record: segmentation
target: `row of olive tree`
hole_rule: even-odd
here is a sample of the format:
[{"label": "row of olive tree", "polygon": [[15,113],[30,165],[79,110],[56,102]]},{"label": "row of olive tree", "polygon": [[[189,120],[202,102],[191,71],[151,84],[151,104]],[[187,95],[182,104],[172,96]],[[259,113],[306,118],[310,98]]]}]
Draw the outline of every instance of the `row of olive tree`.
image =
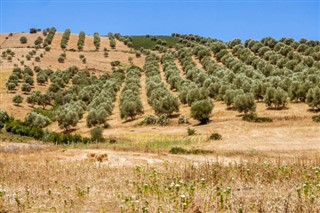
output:
[{"label": "row of olive tree", "polygon": [[[281,67],[279,63],[273,64],[268,59],[260,58],[270,53],[270,54],[279,55],[280,59],[284,57],[284,54],[279,54],[258,42],[252,40],[246,41],[245,48],[239,39],[235,39],[226,43],[219,41],[211,41],[206,43],[212,50],[215,58],[223,64],[222,66],[214,61],[208,53],[205,46],[194,42],[193,52],[200,59],[202,64],[209,74],[209,77],[203,85],[209,85],[208,89],[211,97],[225,101],[229,105],[234,107],[234,103],[233,94],[237,91],[241,90],[245,93],[251,93],[256,100],[263,100],[267,106],[278,109],[284,108],[289,100],[294,101],[305,101],[310,105],[307,99],[307,94],[311,94],[314,89],[318,86],[320,81],[319,76],[319,70],[314,67],[310,67],[301,63],[294,67],[290,65],[291,62],[299,59],[299,55],[295,55],[296,59],[288,61],[287,67]],[[278,48],[277,51],[283,51],[288,47],[279,45],[275,42],[273,48]]]},{"label": "row of olive tree", "polygon": [[79,34],[78,43],[77,41],[77,46],[79,51],[83,50],[83,48],[85,41],[85,32],[83,31],[82,30]]},{"label": "row of olive tree", "polygon": [[119,108],[120,110],[120,115],[121,119],[127,119],[128,117],[134,120],[137,115],[142,114],[143,114],[143,107],[142,102],[140,98],[140,91],[139,91],[141,86],[140,83],[141,70],[140,68],[135,66],[131,66],[131,67],[127,69],[127,73],[126,78],[125,85],[122,91],[121,91]]},{"label": "row of olive tree", "polygon": [[56,32],[56,28],[52,27],[49,31],[43,43],[43,47],[45,47],[45,48],[50,46],[52,42],[54,36]]},{"label": "row of olive tree", "polygon": [[108,33],[109,43],[110,41],[110,46],[113,50],[114,48],[115,50],[116,44],[115,36],[111,33]]},{"label": "row of olive tree", "polygon": [[170,115],[174,112],[179,112],[179,102],[178,98],[173,95],[166,87],[162,81],[160,74],[159,67],[159,60],[155,54],[151,54],[146,57],[146,60],[144,66],[145,73],[147,78],[146,79],[146,88],[148,99],[148,103],[152,106],[154,110],[157,115]]},{"label": "row of olive tree", "polygon": [[62,37],[60,44],[60,47],[63,49],[65,49],[67,46],[70,36],[71,32],[70,29],[66,29],[63,34]]},{"label": "row of olive tree", "polygon": [[96,50],[99,50],[100,46],[100,39],[101,41],[100,36],[98,32],[95,32],[94,35],[94,43]]}]

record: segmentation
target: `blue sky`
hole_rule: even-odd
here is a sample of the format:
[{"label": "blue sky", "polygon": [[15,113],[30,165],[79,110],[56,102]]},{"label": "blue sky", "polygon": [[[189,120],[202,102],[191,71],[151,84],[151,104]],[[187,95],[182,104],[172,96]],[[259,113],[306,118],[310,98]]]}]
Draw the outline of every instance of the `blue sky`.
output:
[{"label": "blue sky", "polygon": [[54,1],[26,0],[15,1],[11,0],[1,0],[1,32],[15,32],[28,31],[30,27],[43,28],[54,26],[60,31],[70,28],[73,34],[83,30],[88,34],[92,34],[97,31],[102,35],[112,32],[119,32],[123,35],[142,35],[146,34],[161,35],[169,35],[173,32],[192,34],[221,39],[227,41],[237,37],[243,40],[250,38],[259,39],[264,37],[271,36],[277,39],[284,37],[289,37],[297,39],[303,38],[320,40],[320,1],[287,1],[266,0],[226,1],[209,0],[197,1],[168,1],[164,0],[120,1],[101,0],[97,1],[66,1],[58,0]]}]

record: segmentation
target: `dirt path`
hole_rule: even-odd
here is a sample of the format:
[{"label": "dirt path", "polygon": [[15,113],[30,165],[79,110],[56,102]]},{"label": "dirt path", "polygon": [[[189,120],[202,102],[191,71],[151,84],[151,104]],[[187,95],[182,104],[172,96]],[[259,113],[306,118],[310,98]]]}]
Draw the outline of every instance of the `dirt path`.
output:
[{"label": "dirt path", "polygon": [[200,62],[200,61],[196,56],[192,55],[192,59],[195,63],[197,68],[202,69],[204,69],[201,63]]},{"label": "dirt path", "polygon": [[173,96],[178,96],[178,94],[176,90],[171,90],[171,87],[169,83],[167,82],[164,70],[163,71],[163,66],[159,61],[159,68],[160,76],[163,83],[164,81],[165,86],[168,90],[169,91],[175,95]]},{"label": "dirt path", "polygon": [[148,100],[146,88],[146,77],[145,72],[142,72],[141,75],[140,80],[141,86],[140,91],[140,95],[143,106],[144,112],[145,115],[154,114],[154,111],[152,107],[148,104]]},{"label": "dirt path", "polygon": [[185,72],[184,72],[182,67],[178,59],[176,59],[175,62],[176,66],[180,72],[180,76],[183,77],[185,77]]},{"label": "dirt path", "polygon": [[[166,162],[188,163],[186,162],[195,163],[199,163],[218,162],[225,163],[240,162],[240,158],[219,156],[215,154],[209,155],[176,155],[163,153],[159,154],[136,152],[125,152],[100,149],[63,149],[58,146],[51,145],[4,142],[0,142],[0,153],[8,153],[22,155],[20,154],[33,156],[36,152],[39,160],[45,158],[57,161],[67,162],[82,161],[88,161],[101,165],[107,165],[111,167],[130,167],[138,165],[160,165]],[[106,156],[99,161],[98,157],[103,155]],[[37,159],[33,159],[29,162],[37,163]]]}]

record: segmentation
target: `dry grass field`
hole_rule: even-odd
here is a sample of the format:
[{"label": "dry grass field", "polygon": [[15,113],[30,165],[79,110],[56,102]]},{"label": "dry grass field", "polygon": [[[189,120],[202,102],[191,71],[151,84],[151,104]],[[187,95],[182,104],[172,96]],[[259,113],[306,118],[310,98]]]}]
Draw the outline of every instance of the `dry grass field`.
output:
[{"label": "dry grass field", "polygon": [[[144,115],[138,115],[134,121],[125,121],[119,117],[119,101],[121,89],[117,94],[112,115],[106,120],[111,127],[103,130],[104,138],[115,143],[70,144],[62,145],[45,144],[30,138],[10,135],[9,133],[0,133],[0,213],[13,212],[198,212],[320,212],[320,170],[319,166],[320,146],[320,123],[312,122],[314,114],[305,103],[288,103],[286,110],[270,110],[261,102],[257,102],[257,114],[273,119],[273,123],[252,123],[243,121],[240,113],[228,109],[222,101],[213,100],[214,108],[208,124],[202,125],[190,117],[190,107],[186,104],[180,104],[179,113],[173,114],[168,126],[150,125],[152,126],[139,125],[146,115],[153,115],[154,111],[147,101],[146,82],[146,74],[142,71],[140,79],[140,95],[144,111]],[[11,62],[1,58],[0,81],[0,108],[15,118],[23,120],[33,108],[26,101],[27,95],[22,93],[20,87],[13,93],[7,91],[6,83],[16,63],[20,66],[21,60],[32,68],[38,66],[44,69],[63,70],[75,65],[81,69],[87,69],[98,75],[112,72],[111,62],[118,60],[125,67],[131,66],[127,58],[132,57],[134,65],[143,68],[146,56],[136,57],[134,51],[118,39],[115,50],[110,47],[108,37],[101,37],[101,48],[96,52],[92,36],[86,36],[83,51],[79,52],[77,48],[78,34],[71,34],[66,50],[66,59],[64,63],[58,63],[58,56],[65,51],[59,46],[63,33],[56,32],[49,53],[42,49],[37,50],[35,55],[29,62],[25,57],[33,48],[34,40],[43,33],[32,34],[28,33],[1,34],[1,52],[10,49],[16,53]],[[169,154],[170,148],[177,146],[191,150],[198,149],[210,151],[210,154],[190,155],[179,155]],[[86,124],[86,113],[76,126],[74,133],[89,137],[90,131]],[[174,95],[178,95],[177,90],[170,90],[170,86],[166,81],[162,65],[160,65],[160,76],[166,88]],[[15,94],[21,94],[25,101],[20,106],[15,106],[11,100]],[[46,92],[50,84],[41,85],[35,84],[31,91]],[[63,132],[56,121],[48,126],[48,130],[55,132]],[[177,125],[179,115],[188,117],[190,124]],[[174,60],[181,76],[186,78],[179,60]],[[210,140],[211,133],[218,133],[222,135],[222,140]],[[19,40],[21,36],[26,36],[29,41],[22,45]],[[192,57],[198,68],[203,67],[197,57]],[[187,128],[195,129],[195,135],[188,136]],[[84,64],[79,57],[82,53],[88,61]],[[42,53],[43,57],[38,63],[34,58]],[[104,58],[104,48],[109,49],[109,56]]]}]

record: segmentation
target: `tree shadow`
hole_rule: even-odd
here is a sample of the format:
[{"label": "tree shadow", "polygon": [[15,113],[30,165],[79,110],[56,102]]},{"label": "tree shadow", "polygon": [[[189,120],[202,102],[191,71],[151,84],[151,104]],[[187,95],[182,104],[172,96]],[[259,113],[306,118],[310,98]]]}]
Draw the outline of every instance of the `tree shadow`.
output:
[{"label": "tree shadow", "polygon": [[285,106],[286,107],[278,107],[280,108],[274,107],[267,107],[266,110],[275,111],[288,110],[289,110],[289,107]]},{"label": "tree shadow", "polygon": [[63,134],[69,134],[77,130],[77,128],[71,128],[67,130],[65,130],[64,129]]},{"label": "tree shadow", "polygon": [[317,113],[320,112],[320,109],[313,109],[311,108],[306,111],[313,113]]}]

